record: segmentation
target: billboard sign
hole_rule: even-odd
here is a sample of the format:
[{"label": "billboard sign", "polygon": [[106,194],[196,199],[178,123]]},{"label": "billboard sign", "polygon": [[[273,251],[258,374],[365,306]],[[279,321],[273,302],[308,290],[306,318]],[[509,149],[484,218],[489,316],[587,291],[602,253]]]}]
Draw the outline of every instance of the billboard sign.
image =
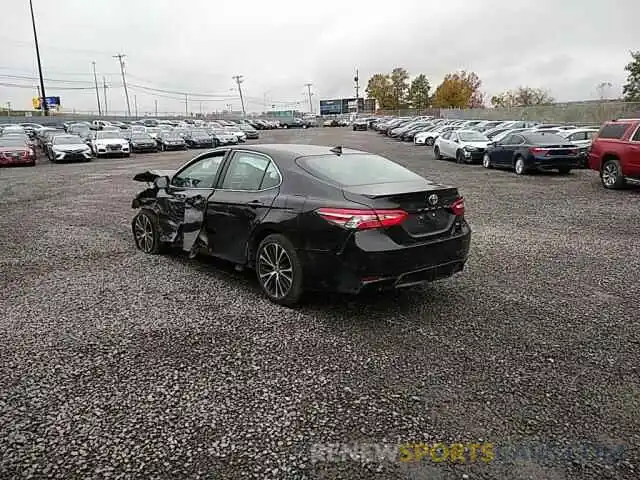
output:
[{"label": "billboard sign", "polygon": [[366,112],[371,113],[375,112],[375,101],[374,99],[354,98],[337,99],[329,100],[320,100],[320,115],[331,115],[352,113],[357,111],[362,113]]},{"label": "billboard sign", "polygon": [[[59,96],[51,96],[45,98],[46,104],[50,108],[60,107],[61,103]],[[42,108],[42,97],[38,98],[39,97],[32,97],[32,104],[34,109],[39,110]]]}]

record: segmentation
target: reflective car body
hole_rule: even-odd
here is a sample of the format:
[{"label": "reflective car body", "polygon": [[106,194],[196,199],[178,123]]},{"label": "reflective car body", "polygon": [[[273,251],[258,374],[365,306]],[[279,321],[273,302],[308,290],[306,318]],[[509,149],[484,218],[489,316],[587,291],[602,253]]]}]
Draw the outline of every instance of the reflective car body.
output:
[{"label": "reflective car body", "polygon": [[147,171],[134,176],[135,180],[151,184],[133,200],[132,208],[140,209],[132,224],[136,246],[147,253],[159,253],[163,247],[174,246],[192,254],[203,253],[224,259],[244,267],[254,268],[263,291],[273,301],[287,305],[295,303],[303,290],[326,290],[355,293],[368,289],[400,288],[446,277],[462,270],[468,255],[471,231],[464,217],[464,202],[457,189],[430,181],[383,157],[355,150],[306,145],[254,145],[220,148],[206,152],[174,171]]}]

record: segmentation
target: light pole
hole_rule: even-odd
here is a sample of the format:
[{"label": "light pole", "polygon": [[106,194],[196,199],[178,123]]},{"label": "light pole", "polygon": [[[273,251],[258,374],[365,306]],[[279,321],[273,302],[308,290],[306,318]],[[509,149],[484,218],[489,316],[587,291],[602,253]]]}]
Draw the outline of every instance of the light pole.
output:
[{"label": "light pole", "polygon": [[46,100],[46,96],[43,77],[42,70],[36,27],[34,14],[32,0],[29,0],[31,15],[34,37],[36,52],[39,75],[41,96],[41,107],[43,111],[45,116],[49,116],[49,109]]}]

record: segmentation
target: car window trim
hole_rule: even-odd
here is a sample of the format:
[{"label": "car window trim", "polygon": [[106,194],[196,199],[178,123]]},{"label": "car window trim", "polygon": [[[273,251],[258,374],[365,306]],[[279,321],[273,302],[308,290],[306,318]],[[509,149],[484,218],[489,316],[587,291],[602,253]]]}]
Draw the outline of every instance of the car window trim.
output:
[{"label": "car window trim", "polygon": [[219,155],[211,155],[212,151],[206,152],[201,154],[197,156],[191,160],[177,171],[170,179],[169,186],[172,188],[186,190],[184,189],[195,190],[215,190],[220,178],[222,171],[225,167],[226,163],[226,158],[229,152],[229,149],[225,149],[223,154],[221,155],[222,159],[221,165],[219,170],[216,174],[212,187],[185,187],[173,185],[173,179],[175,178],[186,169],[200,160],[204,160],[211,157],[215,157]]},{"label": "car window trim", "polygon": [[[231,154],[225,166],[223,174],[218,180],[216,190],[228,192],[234,192],[257,193],[263,192],[281,187],[283,180],[283,176],[277,164],[270,155],[254,151],[242,149],[233,149]],[[264,189],[250,190],[222,188],[222,183],[228,172],[229,167],[234,157],[237,152],[240,152],[253,154],[267,158],[269,162],[273,163],[278,173],[280,179],[279,183],[275,186]],[[265,173],[269,166],[267,163],[260,185],[263,182]]]},{"label": "car window trim", "polygon": [[640,143],[640,137],[638,140],[634,140],[635,135],[639,133],[637,132],[640,132],[640,122],[636,127],[632,134],[630,135],[629,140],[630,143]]}]

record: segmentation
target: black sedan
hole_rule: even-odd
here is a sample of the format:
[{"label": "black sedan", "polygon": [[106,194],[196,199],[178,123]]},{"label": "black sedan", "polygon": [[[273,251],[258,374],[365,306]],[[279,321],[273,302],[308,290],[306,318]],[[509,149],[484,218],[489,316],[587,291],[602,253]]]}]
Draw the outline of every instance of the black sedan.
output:
[{"label": "black sedan", "polygon": [[551,170],[556,170],[564,174],[569,173],[571,169],[575,169],[580,167],[579,149],[564,138],[555,134],[540,132],[521,132],[509,135],[500,141],[489,145],[483,157],[483,167],[488,168],[505,168],[514,170],[516,174],[521,175],[534,170],[542,171]]},{"label": "black sedan", "polygon": [[168,131],[162,131],[157,134],[155,138],[158,146],[161,151],[176,150],[182,150],[187,148],[187,145],[184,139],[178,134],[174,132]]},{"label": "black sedan", "polygon": [[130,147],[132,152],[138,153],[143,152],[155,152],[159,149],[155,139],[149,135],[147,133],[133,130],[131,134],[130,143]]},{"label": "black sedan", "polygon": [[196,129],[185,132],[183,138],[189,148],[210,148],[214,147],[214,140],[213,136],[209,134],[206,130],[202,129]]},{"label": "black sedan", "polygon": [[198,156],[175,171],[145,171],[133,179],[151,184],[133,200],[132,208],[140,209],[131,223],[136,246],[145,253],[156,254],[171,246],[181,248],[192,256],[203,253],[224,259],[243,267],[255,269],[260,286],[270,300],[285,305],[295,304],[304,290],[325,290],[354,293],[369,289],[377,290],[406,287],[451,276],[463,269],[468,255],[471,231],[464,217],[464,201],[456,188],[434,183],[381,156],[350,149],[294,144],[221,147]]}]

